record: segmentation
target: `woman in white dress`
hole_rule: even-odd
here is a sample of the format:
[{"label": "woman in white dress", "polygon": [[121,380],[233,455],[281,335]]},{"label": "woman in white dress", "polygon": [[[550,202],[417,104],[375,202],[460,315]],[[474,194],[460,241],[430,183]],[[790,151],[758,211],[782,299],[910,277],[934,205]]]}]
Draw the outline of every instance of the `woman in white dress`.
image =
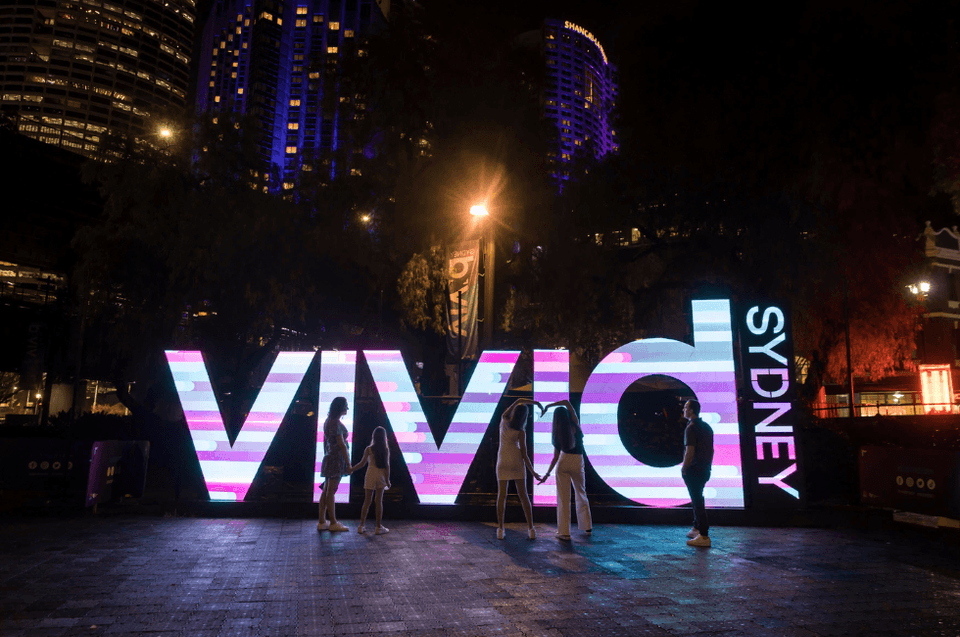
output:
[{"label": "woman in white dress", "polygon": [[536,539],[536,532],[533,525],[531,504],[526,489],[526,469],[530,471],[537,480],[541,477],[535,472],[527,451],[525,428],[529,411],[527,405],[537,405],[543,412],[543,407],[539,402],[524,398],[520,398],[504,411],[500,424],[500,441],[496,467],[498,483],[497,514],[498,529],[497,534],[498,539],[504,539],[504,520],[506,500],[510,481],[514,482],[528,526],[528,535],[531,540]]}]

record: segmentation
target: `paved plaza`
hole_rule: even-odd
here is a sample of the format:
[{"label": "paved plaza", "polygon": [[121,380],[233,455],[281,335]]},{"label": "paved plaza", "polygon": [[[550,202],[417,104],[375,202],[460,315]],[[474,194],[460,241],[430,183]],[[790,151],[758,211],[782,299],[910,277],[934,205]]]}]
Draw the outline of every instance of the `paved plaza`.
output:
[{"label": "paved plaza", "polygon": [[353,519],[350,533],[317,533],[315,520],[303,519],[216,519],[124,516],[9,517],[0,523],[0,632],[3,637],[58,635],[245,636],[354,635],[512,635],[539,636],[600,635],[785,635],[960,635],[960,552],[952,531],[886,526],[877,530],[719,527],[713,529],[713,549],[692,549],[684,545],[686,526],[600,524],[591,538],[575,532],[572,543],[559,543],[550,524],[538,524],[540,538],[529,542],[522,524],[509,524],[506,539],[498,542],[493,523],[385,520],[391,531],[387,536],[357,535]]}]

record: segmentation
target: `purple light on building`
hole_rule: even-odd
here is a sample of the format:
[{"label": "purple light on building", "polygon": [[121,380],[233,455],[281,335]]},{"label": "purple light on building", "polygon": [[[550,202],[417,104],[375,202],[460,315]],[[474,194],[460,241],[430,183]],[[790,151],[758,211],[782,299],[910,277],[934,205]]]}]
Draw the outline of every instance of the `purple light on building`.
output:
[{"label": "purple light on building", "polygon": [[345,59],[367,56],[363,38],[386,24],[389,2],[381,0],[218,0],[212,10],[205,29],[201,51],[197,92],[198,113],[228,112],[252,115],[258,120],[262,133],[259,141],[261,158],[268,167],[277,167],[281,174],[270,176],[270,181],[289,189],[299,172],[313,170],[316,156],[351,143],[345,137],[342,123],[351,118],[362,117],[366,106],[363,96],[352,91],[343,70]]},{"label": "purple light on building", "polygon": [[618,92],[618,77],[616,67],[609,60],[599,40],[586,29],[568,21],[548,19],[543,22],[542,33],[546,70],[546,82],[543,93],[543,116],[555,124],[558,137],[557,157],[559,178],[566,179],[567,175],[562,167],[588,148],[597,160],[610,152],[618,152],[619,146],[614,128],[616,103]]}]

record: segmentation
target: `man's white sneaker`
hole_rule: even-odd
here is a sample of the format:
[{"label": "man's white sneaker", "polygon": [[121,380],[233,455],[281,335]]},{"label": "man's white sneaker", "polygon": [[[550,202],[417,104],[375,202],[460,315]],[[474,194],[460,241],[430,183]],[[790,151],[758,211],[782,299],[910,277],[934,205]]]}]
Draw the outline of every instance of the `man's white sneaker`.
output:
[{"label": "man's white sneaker", "polygon": [[696,528],[692,528],[691,530],[687,532],[686,536],[689,538],[693,539],[699,536],[699,532]]},{"label": "man's white sneaker", "polygon": [[699,547],[711,547],[711,539],[702,535],[698,534],[696,538],[691,539],[686,542],[688,546]]}]

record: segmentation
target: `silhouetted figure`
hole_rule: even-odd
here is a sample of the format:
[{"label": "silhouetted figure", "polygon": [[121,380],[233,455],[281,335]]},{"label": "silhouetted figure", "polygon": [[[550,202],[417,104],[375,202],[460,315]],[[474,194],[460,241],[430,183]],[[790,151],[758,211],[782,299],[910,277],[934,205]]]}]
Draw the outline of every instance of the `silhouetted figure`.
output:
[{"label": "silhouetted figure", "polygon": [[585,489],[585,481],[583,435],[576,412],[569,400],[550,403],[545,409],[557,406],[553,416],[552,435],[552,443],[554,447],[554,455],[547,471],[539,481],[542,485],[556,465],[558,537],[565,541],[570,540],[570,496],[572,487],[575,493],[578,528],[588,534],[592,533],[592,517]]},{"label": "silhouetted figure", "polygon": [[690,400],[685,403],[683,413],[688,422],[684,435],[685,454],[681,471],[692,502],[694,514],[693,528],[688,532],[688,545],[699,547],[710,547],[709,528],[703,492],[705,485],[710,477],[714,451],[713,429],[700,418],[701,404],[695,400]]},{"label": "silhouetted figure", "polygon": [[321,464],[321,476],[325,478],[320,495],[318,531],[348,531],[347,527],[336,520],[335,495],[342,478],[351,473],[351,468],[346,440],[348,433],[346,427],[339,421],[348,411],[347,400],[343,397],[336,397],[331,403],[327,417],[323,425],[324,445],[324,454]]},{"label": "silhouetted figure", "polygon": [[536,539],[536,532],[533,525],[531,505],[526,488],[526,476],[525,467],[531,471],[536,479],[541,478],[535,472],[527,451],[525,429],[528,412],[527,404],[535,404],[544,412],[541,403],[525,398],[520,398],[504,411],[500,424],[500,441],[496,467],[498,482],[497,515],[498,526],[497,539],[504,539],[504,517],[509,481],[514,482],[528,526],[528,535],[531,540]]},{"label": "silhouetted figure", "polygon": [[390,530],[382,525],[382,503],[384,490],[390,488],[390,457],[385,428],[378,426],[373,431],[371,443],[365,450],[361,461],[351,468],[351,473],[365,465],[367,466],[364,482],[365,497],[361,513],[358,533],[363,534],[365,530],[364,525],[370,508],[371,500],[375,499],[376,535],[387,534]]}]

